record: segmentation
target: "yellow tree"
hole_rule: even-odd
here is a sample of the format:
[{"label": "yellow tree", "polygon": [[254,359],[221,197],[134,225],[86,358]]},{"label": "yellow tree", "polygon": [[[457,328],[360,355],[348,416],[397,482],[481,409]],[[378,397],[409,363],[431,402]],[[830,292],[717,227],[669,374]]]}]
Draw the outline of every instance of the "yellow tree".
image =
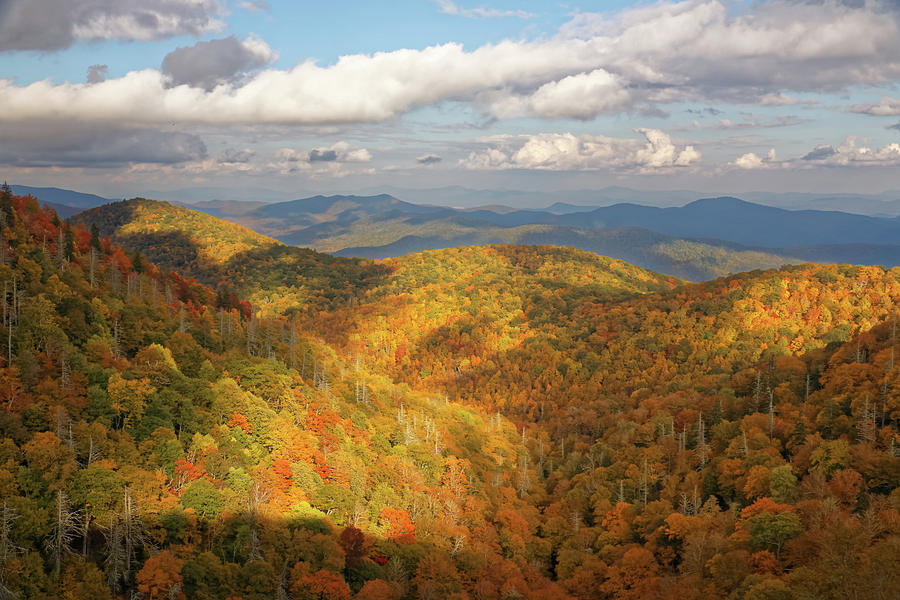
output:
[{"label": "yellow tree", "polygon": [[122,427],[125,428],[140,420],[143,414],[147,398],[155,392],[149,378],[133,379],[126,379],[116,372],[109,378],[108,391],[111,407],[115,410]]}]

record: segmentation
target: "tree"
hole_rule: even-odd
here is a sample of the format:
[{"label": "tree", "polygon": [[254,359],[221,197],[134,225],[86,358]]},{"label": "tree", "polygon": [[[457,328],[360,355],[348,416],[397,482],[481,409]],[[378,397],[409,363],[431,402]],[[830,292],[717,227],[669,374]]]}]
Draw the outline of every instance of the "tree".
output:
[{"label": "tree", "polygon": [[67,497],[64,491],[57,490],[57,500],[54,506],[51,534],[46,538],[45,543],[47,550],[53,558],[55,571],[58,577],[61,571],[62,557],[71,552],[71,546],[77,534],[80,517],[77,512],[70,510]]},{"label": "tree", "polygon": [[739,527],[749,534],[749,541],[755,548],[763,550],[774,549],[776,557],[780,557],[780,552],[784,542],[798,535],[804,530],[799,517],[789,505],[779,505],[764,497],[742,510]]},{"label": "tree", "polygon": [[100,238],[100,232],[96,222],[92,222],[90,229],[90,247],[94,249],[99,253],[102,249]]},{"label": "tree", "polygon": [[651,552],[644,547],[633,547],[625,552],[621,559],[608,570],[607,579],[602,588],[606,593],[618,599],[632,599],[636,600],[653,597],[659,589],[660,581],[659,574],[659,566]]},{"label": "tree", "polygon": [[794,474],[791,465],[783,465],[772,469],[769,479],[769,487],[771,496],[776,502],[785,503],[793,502],[796,498],[797,477]]},{"label": "tree", "polygon": [[396,583],[389,583],[380,579],[376,579],[365,582],[355,597],[356,600],[397,600],[400,596],[402,592]]},{"label": "tree", "polygon": [[224,506],[224,502],[220,493],[213,484],[205,479],[200,479],[191,483],[186,489],[181,499],[182,506],[192,509],[197,515],[205,519],[214,519],[221,511]]},{"label": "tree", "polygon": [[63,574],[61,586],[62,600],[111,600],[110,590],[105,584],[102,573],[93,562],[72,561],[68,564]]},{"label": "tree", "polygon": [[11,222],[13,215],[13,196],[11,188],[5,180],[0,189],[0,214],[2,214],[3,222],[4,226],[9,224]]},{"label": "tree", "polygon": [[182,590],[182,578],[181,571],[185,561],[176,557],[169,550],[164,550],[149,558],[135,576],[138,591],[145,595],[146,600],[185,600],[185,596]]},{"label": "tree", "polygon": [[348,526],[340,533],[340,544],[345,554],[347,570],[351,570],[357,568],[365,555],[365,536],[360,530],[353,526]]},{"label": "tree", "polygon": [[117,373],[113,373],[109,380],[107,389],[112,408],[116,411],[117,417],[123,429],[131,426],[135,421],[139,421],[143,415],[147,400],[155,391],[149,379],[145,377],[140,379],[126,379]]},{"label": "tree", "polygon": [[385,528],[385,534],[389,539],[393,539],[405,543],[415,543],[415,526],[407,512],[397,508],[387,507],[379,514],[379,519]]},{"label": "tree", "polygon": [[418,600],[434,600],[454,598],[461,598],[460,594],[463,590],[457,569],[445,556],[436,552],[432,552],[423,557],[419,562],[413,582],[416,588]]},{"label": "tree", "polygon": [[311,575],[302,575],[295,580],[291,587],[294,597],[303,600],[350,600],[352,595],[349,587],[341,576],[330,571],[323,569]]},{"label": "tree", "polygon": [[0,598],[14,598],[15,596],[8,586],[9,580],[8,566],[13,559],[24,551],[13,539],[13,530],[16,521],[20,519],[21,515],[4,500],[0,505]]}]

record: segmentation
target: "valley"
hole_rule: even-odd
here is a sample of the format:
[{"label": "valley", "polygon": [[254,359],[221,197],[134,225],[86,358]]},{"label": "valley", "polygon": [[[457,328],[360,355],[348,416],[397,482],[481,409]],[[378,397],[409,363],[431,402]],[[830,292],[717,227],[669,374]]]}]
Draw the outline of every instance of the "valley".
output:
[{"label": "valley", "polygon": [[67,598],[111,598],[131,590],[183,594],[189,598],[374,598],[479,597],[568,598],[847,597],[875,598],[897,588],[900,374],[894,364],[900,279],[897,268],[807,264],[736,274],[697,284],[584,251],[548,246],[498,245],[440,249],[375,261],[335,257],[293,247],[201,213],[150,201],[117,202],[85,213],[70,227],[29,197],[4,198],[5,335],[11,340],[0,387],[6,462],[0,471],[9,528],[0,532],[19,550],[0,558],[0,582],[7,591],[38,598],[68,585]]}]

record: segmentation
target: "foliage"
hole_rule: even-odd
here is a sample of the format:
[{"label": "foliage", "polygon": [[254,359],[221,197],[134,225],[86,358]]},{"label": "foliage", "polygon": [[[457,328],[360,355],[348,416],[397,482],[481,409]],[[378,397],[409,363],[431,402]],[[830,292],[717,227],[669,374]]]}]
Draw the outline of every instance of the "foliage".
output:
[{"label": "foliage", "polygon": [[[872,267],[797,266],[692,285],[614,260],[561,248],[497,246],[428,252],[383,262],[347,261],[278,246],[244,252],[225,289],[196,282],[58,220],[31,198],[13,197],[7,221],[0,218],[0,278],[5,282],[0,373],[0,590],[29,598],[281,598],[824,598],[897,597],[900,548],[900,371],[895,364],[900,273]],[[267,296],[271,302],[251,304],[237,294]]]}]

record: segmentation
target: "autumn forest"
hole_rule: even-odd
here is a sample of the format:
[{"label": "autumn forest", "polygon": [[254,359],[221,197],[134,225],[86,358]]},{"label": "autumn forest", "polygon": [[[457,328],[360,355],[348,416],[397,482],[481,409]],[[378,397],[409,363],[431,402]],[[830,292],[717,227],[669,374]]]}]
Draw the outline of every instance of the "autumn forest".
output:
[{"label": "autumn forest", "polygon": [[0,342],[0,599],[128,600],[295,600],[888,599],[900,596],[900,267],[801,264],[693,283],[580,250],[549,246],[496,245],[435,250],[378,260],[342,258],[294,247],[223,220],[167,203],[138,199],[101,206],[64,221],[32,196],[15,196],[6,186],[0,196],[0,281],[4,288]]}]

